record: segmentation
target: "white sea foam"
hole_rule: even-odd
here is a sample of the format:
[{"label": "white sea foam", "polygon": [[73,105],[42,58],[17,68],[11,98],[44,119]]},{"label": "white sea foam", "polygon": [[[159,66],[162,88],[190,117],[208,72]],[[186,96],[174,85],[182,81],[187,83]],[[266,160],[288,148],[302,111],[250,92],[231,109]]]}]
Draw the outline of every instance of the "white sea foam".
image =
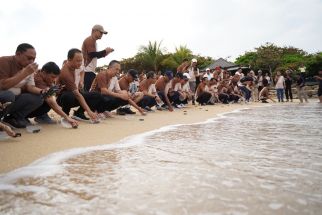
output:
[{"label": "white sea foam", "polygon": [[[241,114],[227,114],[212,121],[182,125],[174,125],[126,138],[115,144],[110,144],[80,149],[76,151],[71,150],[70,154],[54,154],[36,162],[23,174],[30,175],[35,172],[41,177],[33,177],[29,180],[9,180],[0,187],[0,201],[4,203],[0,212],[43,214],[51,212],[57,214],[185,214],[211,214],[215,211],[219,214],[268,214],[280,212],[284,214],[315,214],[321,211],[322,189],[320,164],[322,160],[322,153],[320,140],[322,136],[322,123],[317,117],[321,115],[321,110],[310,106],[303,106],[304,110],[280,105],[273,109],[240,110]],[[308,131],[304,118],[315,125]],[[48,177],[37,168],[49,169]],[[52,168],[56,174],[51,173]]]}]

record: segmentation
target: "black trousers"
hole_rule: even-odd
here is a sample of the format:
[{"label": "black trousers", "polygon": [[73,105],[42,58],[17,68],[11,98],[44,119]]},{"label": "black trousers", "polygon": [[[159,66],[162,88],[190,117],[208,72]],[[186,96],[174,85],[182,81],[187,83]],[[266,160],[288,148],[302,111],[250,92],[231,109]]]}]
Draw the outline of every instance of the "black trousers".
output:
[{"label": "black trousers", "polygon": [[154,97],[149,96],[145,95],[138,103],[138,106],[142,108],[149,107],[151,108],[152,107],[156,105],[157,104]]},{"label": "black trousers", "polygon": [[[74,92],[68,91],[63,91],[57,98],[57,104],[61,106],[63,111],[64,111],[68,116],[71,108],[80,106],[80,104],[73,93]],[[100,106],[102,103],[102,97],[100,93],[94,92],[85,92],[80,94],[84,95],[83,96],[86,102],[92,111],[98,111],[100,110]],[[82,109],[81,106],[80,109]]]},{"label": "black trousers", "polygon": [[28,93],[23,93],[19,95],[18,94],[15,98],[15,101],[8,107],[7,114],[14,118],[19,120],[24,119],[33,111],[35,110],[42,105],[43,101],[44,101],[40,94],[39,95]]},{"label": "black trousers", "polygon": [[51,108],[47,103],[46,101],[43,101],[43,104],[35,110],[33,111],[29,114],[28,115],[27,117],[29,118],[38,117],[48,113],[51,109]]},{"label": "black trousers", "polygon": [[219,94],[219,97],[218,95],[220,102],[222,102],[224,104],[228,104],[229,102],[229,96],[226,94],[221,94],[223,93]]},{"label": "black trousers", "polygon": [[180,98],[180,96],[179,92],[175,91],[172,91],[172,92],[168,94],[168,95],[170,102],[174,103],[172,104],[177,104],[177,105],[182,103],[179,98]]},{"label": "black trousers", "polygon": [[205,104],[210,100],[211,96],[211,94],[207,92],[202,92],[198,97],[196,101],[200,104]]},{"label": "black trousers", "polygon": [[93,81],[95,79],[96,75],[95,73],[90,71],[86,71],[84,74],[84,91],[89,92],[90,89]]},{"label": "black trousers", "polygon": [[100,106],[98,111],[101,112],[108,110],[106,111],[112,111],[118,108],[127,104],[128,104],[128,101],[123,99],[107,95],[102,95],[102,102]]},{"label": "black trousers", "polygon": [[292,100],[293,100],[292,91],[292,90],[291,86],[287,86],[285,89],[285,95],[287,100],[291,99]]}]

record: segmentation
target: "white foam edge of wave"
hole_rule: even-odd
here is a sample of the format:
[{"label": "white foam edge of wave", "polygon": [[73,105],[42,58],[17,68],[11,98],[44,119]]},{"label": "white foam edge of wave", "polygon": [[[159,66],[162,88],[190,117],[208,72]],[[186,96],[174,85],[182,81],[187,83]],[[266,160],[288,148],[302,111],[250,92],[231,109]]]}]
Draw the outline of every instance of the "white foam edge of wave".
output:
[{"label": "white foam edge of wave", "polygon": [[13,184],[20,178],[35,177],[44,177],[53,175],[58,173],[63,170],[65,166],[61,164],[64,161],[76,156],[83,154],[101,150],[108,150],[126,148],[135,146],[144,143],[144,139],[157,133],[165,132],[171,130],[176,129],[181,126],[194,125],[198,125],[207,124],[226,117],[227,114],[238,113],[244,110],[256,108],[254,106],[250,108],[248,107],[236,109],[232,111],[216,114],[216,116],[205,121],[201,122],[192,123],[184,124],[178,124],[165,126],[157,129],[139,134],[129,136],[111,144],[105,144],[87,147],[77,148],[70,149],[58,152],[52,153],[35,161],[28,165],[0,175],[0,190],[9,190],[18,188],[23,189],[24,186],[19,185],[19,186]]}]

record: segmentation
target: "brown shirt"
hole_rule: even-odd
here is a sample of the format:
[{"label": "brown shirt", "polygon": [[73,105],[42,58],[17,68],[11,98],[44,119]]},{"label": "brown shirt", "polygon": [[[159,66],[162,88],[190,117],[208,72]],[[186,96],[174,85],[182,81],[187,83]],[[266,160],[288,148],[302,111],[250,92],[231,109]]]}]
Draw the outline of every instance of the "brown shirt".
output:
[{"label": "brown shirt", "polygon": [[168,82],[165,81],[165,77],[164,76],[160,76],[156,82],[155,84],[157,91],[162,91],[162,92],[164,91],[166,86]]},{"label": "brown shirt", "polygon": [[130,83],[127,81],[126,76],[123,76],[119,81],[119,85],[122,91],[123,90],[124,90],[128,91],[129,89]]},{"label": "brown shirt", "polygon": [[147,93],[148,90],[150,85],[148,83],[148,79],[145,79],[141,81],[139,85],[139,91],[143,92],[146,91]]},{"label": "brown shirt", "polygon": [[109,83],[111,78],[109,77],[107,72],[106,71],[98,73],[93,82],[91,86],[91,87],[90,91],[99,92],[101,92],[101,88],[108,88]]},{"label": "brown shirt", "polygon": [[92,59],[89,54],[91,52],[96,52],[96,42],[92,36],[90,36],[86,38],[83,42],[82,46],[82,50],[84,61],[85,68],[87,65],[88,67],[88,65],[92,60]]},{"label": "brown shirt", "polygon": [[35,86],[41,89],[48,89],[46,88],[51,87],[51,84],[46,83],[45,79],[44,78],[43,73],[40,71],[39,71],[34,75],[35,85]]},{"label": "brown shirt", "polygon": [[65,85],[64,90],[70,91],[74,91],[79,89],[78,88],[75,83],[75,69],[72,68],[68,66],[68,62],[67,64],[64,64],[61,70],[61,72],[58,78],[58,79],[57,83],[61,85]]},{"label": "brown shirt", "polygon": [[19,65],[18,65],[17,61],[16,61],[14,56],[6,56],[4,57],[0,57],[0,80],[5,79],[12,77],[16,74],[21,70],[24,69]]}]

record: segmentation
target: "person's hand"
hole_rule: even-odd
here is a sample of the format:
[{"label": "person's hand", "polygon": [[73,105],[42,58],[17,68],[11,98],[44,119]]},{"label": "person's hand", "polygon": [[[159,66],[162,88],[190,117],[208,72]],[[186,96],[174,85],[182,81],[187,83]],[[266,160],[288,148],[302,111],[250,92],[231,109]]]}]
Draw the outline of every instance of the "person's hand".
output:
[{"label": "person's hand", "polygon": [[144,116],[148,114],[144,111],[144,109],[143,108],[139,108],[139,112],[142,113],[140,114]]},{"label": "person's hand", "polygon": [[98,121],[98,117],[97,114],[91,111],[89,111],[87,112],[92,121],[97,122]]},{"label": "person's hand", "polygon": [[114,51],[114,49],[109,47],[108,47],[105,49],[106,53],[107,54],[108,54]]},{"label": "person's hand", "polygon": [[36,63],[32,63],[28,65],[21,71],[27,76],[30,75],[38,71],[38,64]]},{"label": "person's hand", "polygon": [[67,117],[66,120],[71,124],[72,128],[77,128],[78,126],[78,122],[75,120],[69,117]]},{"label": "person's hand", "polygon": [[172,106],[170,105],[168,108],[170,112],[174,112],[172,111],[174,110]]},{"label": "person's hand", "polygon": [[82,81],[80,81],[78,87],[79,89],[83,89],[84,87],[84,82]]}]

